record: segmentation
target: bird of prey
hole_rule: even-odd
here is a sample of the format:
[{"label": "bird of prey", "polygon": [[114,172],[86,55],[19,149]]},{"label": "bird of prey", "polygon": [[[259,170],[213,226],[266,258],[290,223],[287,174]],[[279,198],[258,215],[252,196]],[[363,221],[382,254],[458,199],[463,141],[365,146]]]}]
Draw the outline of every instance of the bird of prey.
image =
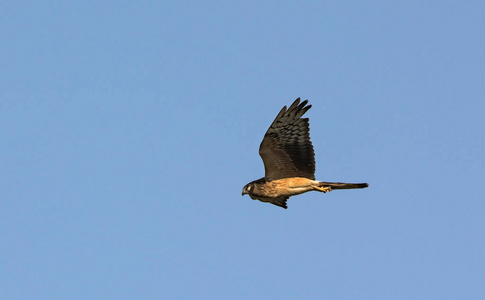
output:
[{"label": "bird of prey", "polygon": [[242,195],[248,194],[252,199],[270,203],[287,209],[287,201],[289,197],[310,191],[329,192],[335,189],[355,189],[368,187],[368,183],[354,183],[324,182],[315,180],[315,164],[314,151],[309,134],[309,118],[301,118],[311,107],[306,100],[300,103],[300,98],[297,98],[289,108],[283,107],[267,131],[260,146],[259,153],[263,161],[265,169],[265,177],[252,181],[243,187]]}]

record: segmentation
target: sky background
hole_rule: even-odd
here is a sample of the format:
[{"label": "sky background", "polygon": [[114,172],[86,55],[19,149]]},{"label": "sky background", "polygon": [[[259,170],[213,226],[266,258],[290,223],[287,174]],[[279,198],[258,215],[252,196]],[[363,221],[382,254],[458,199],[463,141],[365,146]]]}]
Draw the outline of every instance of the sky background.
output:
[{"label": "sky background", "polygon": [[[156,1],[0,1],[0,293],[4,299],[462,299],[485,299],[485,204],[483,193],[485,161],[485,1]],[[257,149],[267,129],[280,109],[297,98],[308,99],[313,107],[307,112],[316,156],[316,178],[324,181],[369,182],[369,189],[304,194],[288,200],[288,210],[240,196],[243,185],[265,174]]]}]

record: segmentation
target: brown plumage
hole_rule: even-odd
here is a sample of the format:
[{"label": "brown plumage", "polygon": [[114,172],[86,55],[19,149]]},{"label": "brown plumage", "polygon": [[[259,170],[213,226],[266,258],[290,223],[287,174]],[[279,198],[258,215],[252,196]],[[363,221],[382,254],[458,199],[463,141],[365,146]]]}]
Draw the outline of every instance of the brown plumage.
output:
[{"label": "brown plumage", "polygon": [[247,194],[254,200],[271,203],[280,207],[287,208],[286,202],[289,197],[314,190],[325,193],[335,189],[352,189],[369,187],[367,183],[353,183],[323,182],[315,180],[315,163],[313,146],[310,140],[308,118],[301,118],[311,107],[306,99],[302,103],[298,97],[288,109],[285,105],[278,114],[266,133],[260,146],[259,152],[265,167],[265,177],[248,183],[243,189],[242,195]]}]

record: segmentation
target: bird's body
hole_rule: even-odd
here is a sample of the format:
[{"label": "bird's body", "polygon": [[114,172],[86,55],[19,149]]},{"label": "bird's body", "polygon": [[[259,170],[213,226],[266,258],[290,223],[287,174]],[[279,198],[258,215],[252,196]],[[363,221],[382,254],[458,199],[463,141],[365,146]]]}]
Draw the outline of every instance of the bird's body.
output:
[{"label": "bird's body", "polygon": [[248,194],[252,199],[270,203],[287,209],[286,201],[289,197],[312,191],[328,192],[334,189],[351,189],[368,187],[368,183],[345,183],[316,181],[314,176],[315,168],[314,151],[310,140],[308,118],[300,118],[312,105],[306,106],[307,100],[301,103],[298,97],[288,109],[284,107],[277,116],[266,133],[260,146],[260,152],[265,168],[265,177],[251,182],[244,186],[242,194]]}]

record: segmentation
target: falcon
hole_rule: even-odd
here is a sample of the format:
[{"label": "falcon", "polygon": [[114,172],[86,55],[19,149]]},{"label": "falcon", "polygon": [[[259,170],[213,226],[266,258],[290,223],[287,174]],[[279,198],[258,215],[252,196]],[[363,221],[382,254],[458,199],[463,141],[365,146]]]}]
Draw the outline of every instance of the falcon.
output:
[{"label": "falcon", "polygon": [[324,193],[339,189],[351,189],[368,188],[368,183],[354,183],[324,182],[315,180],[315,164],[314,151],[309,134],[309,118],[301,118],[311,107],[306,100],[300,103],[300,98],[297,98],[289,108],[283,107],[265,134],[259,149],[259,153],[263,161],[265,169],[265,177],[252,181],[243,187],[242,195],[248,194],[252,199],[270,203],[287,209],[287,201],[290,197],[310,191],[316,191]]}]

